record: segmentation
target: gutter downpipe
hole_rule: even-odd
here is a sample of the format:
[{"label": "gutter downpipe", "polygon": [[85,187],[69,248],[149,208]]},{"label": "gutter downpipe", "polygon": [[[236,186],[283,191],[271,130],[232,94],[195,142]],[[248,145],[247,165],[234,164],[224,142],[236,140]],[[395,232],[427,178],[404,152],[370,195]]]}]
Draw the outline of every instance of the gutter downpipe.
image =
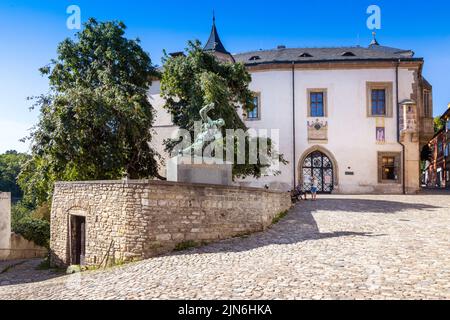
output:
[{"label": "gutter downpipe", "polygon": [[297,185],[297,178],[296,157],[296,131],[295,118],[296,114],[295,109],[295,61],[292,61],[292,106],[293,124],[292,122],[293,128],[293,168],[294,186],[294,190],[296,189]]},{"label": "gutter downpipe", "polygon": [[396,64],[396,94],[397,106],[396,110],[397,114],[397,141],[402,147],[402,190],[403,194],[406,194],[406,179],[405,175],[406,171],[405,164],[406,166],[405,153],[405,145],[401,142],[400,135],[400,111],[399,90],[399,71],[400,59]]}]

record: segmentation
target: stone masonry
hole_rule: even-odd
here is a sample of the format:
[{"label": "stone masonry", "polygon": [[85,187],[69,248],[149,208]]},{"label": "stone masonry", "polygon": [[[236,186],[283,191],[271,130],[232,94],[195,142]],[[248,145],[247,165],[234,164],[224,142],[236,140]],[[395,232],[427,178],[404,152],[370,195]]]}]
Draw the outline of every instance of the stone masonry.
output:
[{"label": "stone masonry", "polygon": [[86,242],[85,264],[89,266],[97,266],[108,260],[110,264],[149,258],[172,250],[178,245],[189,241],[199,243],[216,241],[263,230],[269,226],[276,215],[290,208],[291,204],[289,194],[260,189],[151,181],[109,181],[105,182],[65,182],[56,184],[52,203],[51,222],[51,241],[52,263],[59,266],[70,265],[70,215],[84,216],[86,220]]}]

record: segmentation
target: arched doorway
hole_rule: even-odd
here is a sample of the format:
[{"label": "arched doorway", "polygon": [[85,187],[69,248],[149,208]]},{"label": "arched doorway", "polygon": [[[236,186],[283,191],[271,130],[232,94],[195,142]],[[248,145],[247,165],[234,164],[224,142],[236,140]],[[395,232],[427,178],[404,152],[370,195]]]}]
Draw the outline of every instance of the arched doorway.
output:
[{"label": "arched doorway", "polygon": [[311,189],[312,179],[313,177],[317,178],[318,182],[318,193],[330,193],[333,191],[335,182],[333,177],[335,177],[333,163],[331,159],[321,151],[313,151],[304,158],[301,169],[302,171],[303,188],[308,191]]}]

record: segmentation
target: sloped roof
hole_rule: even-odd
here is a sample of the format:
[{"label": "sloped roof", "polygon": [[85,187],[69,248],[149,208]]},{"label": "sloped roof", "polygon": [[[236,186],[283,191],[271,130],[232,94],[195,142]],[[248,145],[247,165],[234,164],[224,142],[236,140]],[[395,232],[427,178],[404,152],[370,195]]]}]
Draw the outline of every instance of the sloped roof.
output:
[{"label": "sloped roof", "polygon": [[[418,58],[414,58],[414,52],[410,50],[406,50],[377,45],[372,45],[366,48],[364,47],[346,47],[324,48],[292,48],[265,50],[246,52],[232,55],[237,62],[241,62],[247,65],[252,65],[270,63],[303,62],[321,62],[373,60],[374,61],[382,60],[399,61],[397,60],[407,61],[415,60],[419,61],[424,59]],[[260,57],[257,59],[254,57]]]},{"label": "sloped roof", "polygon": [[223,44],[220,39],[215,23],[215,17],[213,17],[213,23],[211,33],[207,42],[204,48],[204,51],[214,52],[218,52],[226,54],[230,54],[229,53],[225,48]]}]

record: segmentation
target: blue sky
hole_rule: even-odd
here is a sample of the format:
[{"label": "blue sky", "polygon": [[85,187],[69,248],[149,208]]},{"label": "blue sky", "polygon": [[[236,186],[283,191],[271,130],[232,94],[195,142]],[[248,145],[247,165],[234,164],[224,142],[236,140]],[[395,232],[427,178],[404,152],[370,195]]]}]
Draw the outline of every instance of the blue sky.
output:
[{"label": "blue sky", "polygon": [[366,28],[366,8],[373,3],[382,8],[382,28],[378,33],[378,41],[384,45],[414,50],[417,55],[425,58],[424,74],[434,87],[434,105],[435,115],[442,114],[450,100],[450,2],[445,0],[419,1],[368,1],[364,0],[318,1],[256,1],[228,0],[224,1],[130,0],[126,1],[44,0],[0,0],[0,152],[12,149],[26,151],[28,146],[17,141],[28,134],[28,129],[37,122],[38,112],[28,110],[30,104],[25,97],[47,92],[47,80],[39,75],[38,68],[47,64],[54,57],[57,44],[65,38],[74,36],[74,31],[66,28],[67,6],[74,4],[81,8],[82,22],[93,16],[100,20],[123,20],[128,27],[127,37],[139,37],[145,50],[149,52],[155,65],[160,63],[163,48],[169,52],[182,50],[189,39],[199,39],[205,42],[210,32],[212,10],[216,11],[218,29],[226,48],[233,53],[249,50],[273,48],[282,43],[289,47],[316,46],[367,45],[371,39],[371,31]]}]

